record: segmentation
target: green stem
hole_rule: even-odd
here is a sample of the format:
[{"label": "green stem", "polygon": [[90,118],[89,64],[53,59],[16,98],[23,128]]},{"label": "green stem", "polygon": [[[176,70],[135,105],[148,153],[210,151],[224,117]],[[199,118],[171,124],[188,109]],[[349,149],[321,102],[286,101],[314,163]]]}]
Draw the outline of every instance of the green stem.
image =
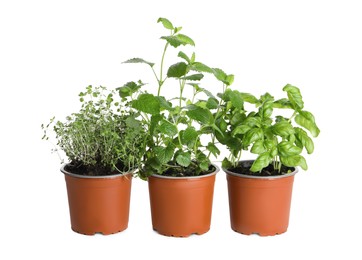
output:
[{"label": "green stem", "polygon": [[179,105],[181,109],[182,106],[182,97],[185,84],[185,80],[181,80],[179,81],[180,83],[180,92]]},{"label": "green stem", "polygon": [[290,121],[296,116],[297,112],[298,111],[294,111],[293,115],[289,118],[288,122],[292,122]]},{"label": "green stem", "polygon": [[159,85],[158,90],[158,96],[160,95],[160,91],[164,81],[163,78],[163,72],[164,60],[165,56],[169,43],[167,42],[164,48],[164,49],[161,60],[160,71],[160,77],[158,81]]}]

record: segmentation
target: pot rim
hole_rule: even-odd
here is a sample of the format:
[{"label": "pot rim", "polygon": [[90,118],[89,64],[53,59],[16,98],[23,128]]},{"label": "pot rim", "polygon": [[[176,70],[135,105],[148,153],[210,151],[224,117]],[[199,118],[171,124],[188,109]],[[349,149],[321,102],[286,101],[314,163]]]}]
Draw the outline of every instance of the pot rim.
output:
[{"label": "pot rim", "polygon": [[[242,174],[233,172],[223,167],[222,168],[222,169],[226,174],[234,176],[243,178],[258,179],[262,179],[266,180],[271,179],[279,179],[288,177],[293,176],[297,173],[298,173],[298,167],[294,167],[294,171],[293,172],[281,175],[273,176],[255,176]],[[252,162],[256,160],[254,160],[242,160],[239,162]]]},{"label": "pot rim", "polygon": [[73,177],[77,178],[86,179],[110,179],[117,178],[122,176],[126,176],[130,174],[133,175],[133,172],[122,173],[111,175],[98,176],[80,175],[69,172],[64,169],[68,164],[69,163],[65,163],[61,166],[60,171],[64,174]]},{"label": "pot rim", "polygon": [[163,175],[155,174],[150,175],[150,177],[154,177],[158,178],[169,179],[181,180],[190,179],[198,179],[205,178],[210,176],[215,175],[220,171],[220,167],[218,167],[215,163],[210,164],[216,168],[215,171],[212,172],[204,175],[196,176],[189,176],[181,177],[167,176]]}]

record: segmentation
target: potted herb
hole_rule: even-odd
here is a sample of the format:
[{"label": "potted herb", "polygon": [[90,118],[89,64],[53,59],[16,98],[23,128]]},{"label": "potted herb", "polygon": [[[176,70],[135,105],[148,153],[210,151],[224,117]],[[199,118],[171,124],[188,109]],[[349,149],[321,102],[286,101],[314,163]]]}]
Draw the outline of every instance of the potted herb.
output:
[{"label": "potted herb", "polygon": [[[76,232],[89,235],[97,233],[110,234],[118,232],[127,228],[128,224],[132,174],[138,167],[144,151],[146,136],[142,126],[133,112],[125,108],[118,102],[114,101],[114,93],[103,87],[97,87],[87,86],[86,91],[79,94],[81,107],[79,111],[70,115],[63,121],[55,121],[54,117],[48,125],[42,125],[44,132],[43,139],[49,140],[50,134],[55,134],[57,151],[62,150],[68,159],[68,163],[64,164],[61,169],[65,176],[72,229]],[[51,126],[53,131],[49,132]]]},{"label": "potted herb", "polygon": [[[308,132],[314,137],[318,136],[320,131],[317,126],[313,114],[304,110],[304,103],[299,89],[289,84],[282,89],[287,93],[287,98],[276,100],[268,92],[258,99],[252,95],[228,89],[221,96],[224,105],[222,111],[216,120],[218,127],[225,133],[222,135],[215,131],[216,138],[222,143],[226,145],[230,152],[229,157],[224,159],[222,166],[223,170],[227,173],[231,226],[233,230],[245,234],[257,233],[262,236],[279,234],[285,232],[288,226],[293,181],[299,167],[307,171],[307,163],[301,152],[305,149],[309,155],[314,151],[314,144]],[[248,150],[257,156],[256,160],[240,161],[242,150]],[[257,111],[247,112],[244,103],[249,103],[256,106]],[[286,109],[279,115],[274,115],[275,109]]]},{"label": "potted herb", "polygon": [[[140,58],[133,58],[124,63],[143,63],[148,65],[155,77],[157,85],[157,95],[142,90],[142,82],[129,82],[119,89],[120,96],[126,98],[140,88],[139,96],[130,104],[142,115],[142,123],[147,126],[147,133],[149,137],[147,144],[147,150],[144,157],[144,166],[140,174],[148,179],[152,220],[153,229],[164,235],[173,236],[188,236],[193,233],[202,234],[208,231],[210,226],[215,175],[220,169],[209,161],[211,155],[217,156],[220,152],[215,143],[215,138],[210,138],[212,131],[220,131],[216,125],[214,115],[219,108],[218,100],[212,93],[200,86],[205,73],[213,74],[224,87],[231,84],[234,76],[225,74],[221,69],[211,68],[196,60],[195,52],[189,55],[181,51],[178,52],[179,61],[170,66],[166,72],[164,65],[167,50],[171,47],[177,48],[186,45],[195,46],[194,41],[189,37],[180,33],[182,27],[175,27],[169,20],[159,17],[158,22],[162,23],[170,34],[161,38],[165,43],[162,55],[158,75],[155,69],[155,64]],[[161,95],[163,87],[173,88],[174,96],[166,97]],[[185,91],[192,94],[185,95]]]}]

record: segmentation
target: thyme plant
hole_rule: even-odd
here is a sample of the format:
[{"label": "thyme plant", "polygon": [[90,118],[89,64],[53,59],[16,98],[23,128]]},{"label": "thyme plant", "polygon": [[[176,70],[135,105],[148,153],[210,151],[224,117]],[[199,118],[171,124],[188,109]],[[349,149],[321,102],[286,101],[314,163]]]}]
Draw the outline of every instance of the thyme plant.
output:
[{"label": "thyme plant", "polygon": [[69,159],[68,169],[72,172],[85,175],[107,175],[118,172],[123,173],[136,170],[141,163],[141,160],[145,150],[145,145],[147,138],[141,123],[136,118],[135,113],[123,106],[122,102],[118,102],[113,99],[117,96],[114,91],[108,91],[104,86],[96,87],[88,86],[85,91],[79,94],[81,107],[79,111],[70,115],[63,121],[57,121],[53,118],[48,125],[41,125],[44,132],[43,139],[49,140],[49,129],[52,125],[56,141],[56,150],[61,149]]}]

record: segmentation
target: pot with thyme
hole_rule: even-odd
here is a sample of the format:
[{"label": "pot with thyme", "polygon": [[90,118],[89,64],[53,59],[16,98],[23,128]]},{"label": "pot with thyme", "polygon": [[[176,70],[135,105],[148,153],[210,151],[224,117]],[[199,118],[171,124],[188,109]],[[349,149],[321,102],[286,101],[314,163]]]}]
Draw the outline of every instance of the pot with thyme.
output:
[{"label": "pot with thyme", "polygon": [[[203,88],[201,82],[206,73],[212,75],[221,86],[231,85],[233,77],[216,68],[211,68],[196,60],[195,52],[189,55],[182,51],[178,52],[178,61],[171,65],[165,72],[164,67],[167,50],[172,47],[177,48],[187,45],[194,46],[194,41],[189,37],[180,33],[182,27],[175,27],[167,18],[159,18],[158,22],[162,24],[170,35],[160,37],[165,42],[158,73],[156,73],[155,63],[139,58],[133,58],[124,63],[142,63],[148,66],[155,78],[156,86],[153,94],[143,90],[141,81],[128,83],[118,90],[124,99],[138,90],[139,94],[132,102],[132,108],[136,109],[142,117],[142,123],[147,126],[148,139],[143,168],[140,173],[144,178],[148,179],[152,220],[153,229],[161,234],[171,236],[188,236],[194,233],[202,234],[208,231],[210,227],[215,176],[219,169],[209,161],[212,156],[217,156],[220,152],[215,144],[215,140],[212,136],[213,131],[220,131],[215,123],[214,112],[218,111],[219,105],[218,100],[210,91]],[[161,95],[166,86],[168,90],[173,89],[176,95],[166,96]]]},{"label": "pot with thyme", "polygon": [[[314,145],[311,137],[317,137],[320,131],[312,114],[304,109],[304,103],[300,91],[297,87],[288,84],[283,89],[287,94],[287,98],[276,100],[268,92],[258,99],[250,94],[228,89],[220,95],[223,101],[223,107],[222,112],[216,120],[217,124],[221,130],[225,131],[223,135],[215,133],[218,140],[227,146],[230,152],[229,157],[224,159],[222,167],[227,174],[231,225],[232,229],[239,233],[248,234],[256,233],[262,236],[284,233],[288,227],[292,191],[294,176],[298,170],[298,166],[307,171],[306,159],[302,154],[304,149],[309,155],[314,151]],[[240,161],[243,149],[257,155],[255,160]],[[256,106],[257,110],[249,112],[245,108],[251,104]],[[273,115],[277,109],[283,109],[279,115]]]},{"label": "pot with thyme", "polygon": [[141,123],[136,119],[137,115],[125,106],[123,102],[118,102],[114,100],[118,96],[112,91],[108,91],[104,86],[96,87],[88,86],[85,91],[79,94],[81,107],[79,111],[70,115],[63,121],[57,121],[53,118],[48,125],[42,125],[44,132],[43,139],[50,140],[55,134],[56,144],[55,150],[60,156],[63,152],[69,161],[61,166],[61,171],[64,173],[67,187],[71,226],[74,231],[83,234],[92,235],[96,233],[109,234],[119,232],[127,228],[129,216],[130,196],[132,177],[139,167],[145,150],[146,134]]}]

